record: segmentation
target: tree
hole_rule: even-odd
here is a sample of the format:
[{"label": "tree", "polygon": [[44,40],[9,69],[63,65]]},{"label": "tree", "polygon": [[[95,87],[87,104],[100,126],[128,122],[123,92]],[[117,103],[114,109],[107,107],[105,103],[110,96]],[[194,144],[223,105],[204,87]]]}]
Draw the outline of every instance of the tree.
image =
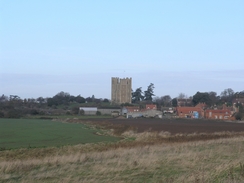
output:
[{"label": "tree", "polygon": [[156,96],[156,97],[153,98],[153,102],[157,104],[158,107],[162,105],[163,103],[161,97]]},{"label": "tree", "polygon": [[45,99],[43,97],[39,97],[35,100],[40,103],[40,104],[45,103]]},{"label": "tree", "polygon": [[192,101],[194,105],[197,105],[199,103],[204,103],[208,105],[212,104],[211,103],[211,100],[209,96],[209,93],[205,92],[197,92],[193,97]]},{"label": "tree", "polygon": [[87,100],[85,101],[89,103],[92,102],[92,98],[91,97],[88,97],[84,100]]},{"label": "tree", "polygon": [[150,84],[147,89],[148,90],[144,91],[144,100],[148,101],[152,101],[152,96],[154,96],[154,90],[153,92],[154,88],[155,88],[153,83],[150,83]]},{"label": "tree", "polygon": [[176,98],[181,99],[186,99],[187,97],[187,95],[183,93],[179,93],[178,97]]},{"label": "tree", "polygon": [[173,107],[177,107],[178,105],[178,103],[177,98],[173,98],[172,101],[172,105]]},{"label": "tree", "polygon": [[132,103],[136,103],[141,101],[142,99],[143,101],[144,96],[142,94],[142,88],[140,87],[138,88],[137,88],[135,92],[132,92]]},{"label": "tree", "polygon": [[0,98],[0,103],[3,102],[7,102],[8,101],[8,97],[3,94]]},{"label": "tree", "polygon": [[217,93],[213,91],[209,91],[211,92],[208,92],[210,100],[210,103],[212,106],[216,104],[218,100]]},{"label": "tree", "polygon": [[105,103],[109,103],[109,101],[106,97],[105,99],[103,99],[104,104]]},{"label": "tree", "polygon": [[162,103],[164,107],[169,107],[172,99],[171,99],[170,95],[166,95],[161,97]]},{"label": "tree", "polygon": [[66,92],[62,92],[64,91],[60,92],[53,97],[52,98],[48,98],[47,102],[48,104],[48,106],[52,106],[63,105],[61,104],[67,105],[70,101],[70,94]]},{"label": "tree", "polygon": [[79,107],[73,107],[72,110],[73,115],[74,114],[78,114],[79,112]]},{"label": "tree", "polygon": [[226,102],[231,105],[232,104],[232,100],[234,96],[235,93],[234,92],[231,88],[227,88],[229,89],[225,89],[222,93],[221,91],[221,95],[220,95],[222,100],[225,102]]},{"label": "tree", "polygon": [[235,114],[235,119],[238,120],[242,120],[243,116],[243,114],[239,112]]},{"label": "tree", "polygon": [[85,103],[86,102],[85,98],[80,96],[81,95],[79,95],[75,97],[75,101],[78,103]]}]

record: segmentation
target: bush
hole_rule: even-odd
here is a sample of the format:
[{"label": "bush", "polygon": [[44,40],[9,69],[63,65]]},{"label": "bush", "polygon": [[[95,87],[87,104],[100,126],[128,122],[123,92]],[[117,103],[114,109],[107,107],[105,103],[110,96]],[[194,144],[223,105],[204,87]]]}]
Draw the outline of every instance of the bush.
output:
[{"label": "bush", "polygon": [[73,107],[72,110],[73,115],[74,114],[78,114],[79,112],[79,107]]},{"label": "bush", "polygon": [[4,112],[0,111],[0,118],[3,118],[4,116]]},{"label": "bush", "polygon": [[100,116],[102,114],[100,113],[102,112],[98,111],[97,110],[96,115]]},{"label": "bush", "polygon": [[39,113],[36,109],[32,109],[28,112],[32,115],[38,115]]},{"label": "bush", "polygon": [[10,118],[19,118],[23,116],[22,111],[14,109],[10,110],[9,110],[7,114],[7,117]]},{"label": "bush", "polygon": [[80,110],[80,115],[85,115],[85,111],[84,110]]},{"label": "bush", "polygon": [[243,116],[243,114],[239,112],[235,115],[235,119],[238,120],[242,120]]}]

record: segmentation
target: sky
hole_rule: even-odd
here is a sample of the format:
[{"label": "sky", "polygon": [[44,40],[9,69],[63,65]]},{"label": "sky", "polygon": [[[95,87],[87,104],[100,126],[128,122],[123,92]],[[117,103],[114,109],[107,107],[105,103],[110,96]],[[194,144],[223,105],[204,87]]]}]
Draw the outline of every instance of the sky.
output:
[{"label": "sky", "polygon": [[244,91],[244,0],[207,0],[203,1],[187,0],[150,0],[127,0],[119,1],[105,0],[101,1],[75,0],[64,1],[56,0],[41,0],[37,1],[29,0],[0,0],[0,95],[17,95],[22,98],[52,97],[62,91],[67,92],[75,96],[80,95],[84,97],[111,98],[111,77],[132,78],[132,90],[141,87],[144,92],[152,82],[155,87],[154,92],[155,96],[169,95],[173,98],[182,93],[192,97],[196,92],[206,92],[215,91],[218,95],[227,88],[232,88],[235,92]]}]

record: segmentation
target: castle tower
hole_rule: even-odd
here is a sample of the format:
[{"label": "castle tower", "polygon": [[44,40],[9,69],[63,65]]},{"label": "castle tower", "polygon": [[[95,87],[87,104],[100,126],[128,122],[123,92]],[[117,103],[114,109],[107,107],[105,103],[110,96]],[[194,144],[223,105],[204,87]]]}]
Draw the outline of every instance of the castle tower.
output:
[{"label": "castle tower", "polygon": [[132,85],[132,78],[125,78],[121,79],[116,77],[112,77],[111,84],[111,102],[114,103],[120,104],[125,103],[131,103]]}]

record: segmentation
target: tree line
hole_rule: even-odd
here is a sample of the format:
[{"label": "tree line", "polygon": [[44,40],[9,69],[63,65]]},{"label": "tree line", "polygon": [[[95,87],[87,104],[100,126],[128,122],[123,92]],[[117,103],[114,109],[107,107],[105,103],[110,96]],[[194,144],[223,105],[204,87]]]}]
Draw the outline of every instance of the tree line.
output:
[{"label": "tree line", "polygon": [[17,118],[28,115],[34,115],[57,114],[78,114],[80,105],[93,105],[91,106],[98,105],[109,105],[109,100],[107,99],[97,98],[93,95],[90,97],[85,98],[80,95],[76,96],[71,95],[67,92],[65,92],[61,91],[52,97],[44,98],[43,97],[23,99],[16,95],[10,95],[9,97],[3,94],[0,98],[0,119],[1,117],[12,118]]},{"label": "tree line", "polygon": [[[238,92],[234,92],[234,90],[230,88],[228,88],[221,92],[219,96],[217,93],[213,91],[207,92],[199,92],[199,91],[194,95],[189,97],[183,93],[181,93],[176,97],[172,99],[170,95],[166,95],[159,97],[154,95],[154,85],[151,83],[148,87],[143,93],[142,91],[142,87],[137,88],[134,92],[132,90],[132,103],[137,104],[138,104],[149,101],[155,104],[157,104],[158,108],[163,107],[175,107],[179,106],[178,102],[182,106],[195,106],[199,103],[204,103],[209,108],[215,108],[224,104],[228,106],[233,106],[234,103],[237,108],[239,108],[239,112],[237,115],[237,119],[241,119],[244,115],[244,107],[242,103],[244,103],[244,91]],[[239,98],[243,99],[242,102],[236,102],[238,103],[232,101],[237,98],[239,99]],[[154,96],[156,97],[151,97]]]},{"label": "tree line", "polygon": [[[53,111],[63,110],[67,111],[72,114],[78,113],[78,107],[82,105],[91,106],[107,106],[112,107],[109,99],[96,98],[93,94],[91,97],[84,98],[80,95],[74,96],[66,92],[61,91],[52,97],[45,98],[41,97],[36,98],[22,99],[16,95],[10,95],[9,97],[4,95],[0,96],[0,117],[20,117],[24,115],[30,115],[45,114],[50,113]],[[226,89],[220,93],[220,95],[213,91],[207,92],[198,92],[194,95],[189,97],[183,93],[180,93],[177,97],[173,98],[169,95],[160,96],[155,96],[154,92],[155,86],[151,82],[145,91],[142,90],[142,87],[136,88],[132,93],[131,97],[132,104],[126,104],[116,105],[116,107],[127,105],[141,105],[145,103],[152,103],[157,104],[158,108],[163,107],[177,107],[179,102],[181,101],[181,106],[194,106],[200,103],[205,103],[209,107],[219,106],[225,104],[228,106],[233,106],[233,99],[238,98],[244,98],[244,91],[238,92],[234,92],[234,90],[230,88]],[[240,109],[241,113],[244,113],[242,104],[237,102],[236,106]]]}]

